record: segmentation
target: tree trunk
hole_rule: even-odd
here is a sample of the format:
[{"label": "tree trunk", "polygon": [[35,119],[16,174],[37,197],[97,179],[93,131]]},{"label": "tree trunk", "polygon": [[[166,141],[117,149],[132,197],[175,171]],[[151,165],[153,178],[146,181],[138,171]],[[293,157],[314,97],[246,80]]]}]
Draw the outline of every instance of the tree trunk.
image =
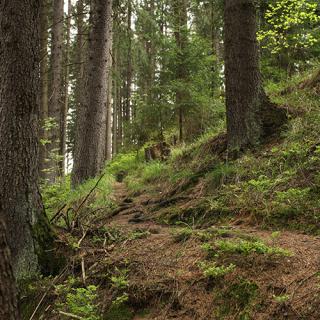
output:
[{"label": "tree trunk", "polygon": [[64,93],[63,68],[63,50],[64,28],[64,0],[53,0],[53,15],[52,38],[51,61],[51,88],[49,104],[49,117],[55,121],[55,126],[49,131],[50,139],[50,144],[48,145],[50,162],[49,163],[50,168],[49,179],[50,181],[54,181],[61,173],[63,158],[61,147],[61,142],[63,139],[63,131],[65,119],[64,118],[64,113],[65,106],[63,97]]},{"label": "tree trunk", "polygon": [[285,121],[286,117],[284,110],[278,110],[275,105],[271,104],[265,94],[262,85],[259,64],[259,52],[256,38],[257,26],[256,9],[254,0],[226,0],[224,13],[225,35],[225,67],[226,89],[227,122],[228,148],[231,153],[236,153],[250,146],[254,146],[260,142],[262,137],[270,133]]},{"label": "tree trunk", "polygon": [[182,143],[184,139],[184,130],[183,126],[184,120],[184,115],[186,107],[186,99],[187,94],[185,90],[184,82],[186,81],[187,76],[186,53],[186,48],[188,40],[187,30],[188,28],[187,24],[188,20],[187,14],[188,0],[174,0],[172,5],[173,7],[174,32],[177,50],[177,60],[176,75],[177,85],[175,94],[176,96],[176,108],[178,116],[179,140]]},{"label": "tree trunk", "polygon": [[108,50],[109,46],[108,22],[112,12],[112,0],[93,0],[90,15],[90,20],[91,28],[89,36],[88,82],[86,88],[86,98],[83,106],[80,110],[81,113],[78,120],[76,139],[75,154],[73,176],[73,184],[76,185],[99,174],[104,165],[105,153],[106,110],[107,100],[108,66],[108,61],[110,57]]},{"label": "tree trunk", "polygon": [[[48,43],[48,5],[47,0],[43,0],[41,3],[40,24],[41,37],[40,56],[40,93],[41,127],[41,137],[45,142],[48,138],[48,134],[44,127],[45,121],[48,117],[48,49],[47,51]],[[40,161],[39,165],[40,171],[40,176],[45,179],[45,175],[43,171],[46,167],[45,164],[45,160],[47,157],[47,148],[46,143],[42,143],[44,144],[40,144]]]},{"label": "tree trunk", "polygon": [[[85,34],[84,13],[84,0],[78,0],[76,7],[76,14],[75,21],[77,29],[76,43],[75,64],[75,114],[74,135],[76,135],[80,116],[81,116],[82,112],[80,111],[84,104],[83,102],[84,96],[84,72],[86,49],[84,32]],[[75,159],[75,145],[73,145],[72,154],[72,158]]]},{"label": "tree trunk", "polygon": [[17,297],[17,293],[13,271],[11,263],[11,256],[6,237],[6,231],[5,226],[2,220],[0,220],[0,319],[9,320],[21,320],[18,308]]},{"label": "tree trunk", "polygon": [[40,1],[36,0],[21,1],[17,0],[0,1],[0,137],[1,150],[0,155],[0,216],[5,222],[7,229],[8,241],[12,256],[13,269],[17,279],[34,275],[38,270],[39,264],[45,263],[48,255],[47,249],[51,249],[52,241],[50,230],[45,215],[38,188],[39,170],[39,129],[40,107],[39,101],[40,83],[39,79],[40,53],[40,36],[39,32],[40,18]]},{"label": "tree trunk", "polygon": [[108,71],[107,98],[107,108],[106,112],[107,114],[106,129],[106,133],[105,160],[106,160],[108,161],[112,159],[112,89],[113,79],[112,72],[113,60],[112,62],[113,34],[113,22],[112,13],[109,17],[108,26],[109,39],[108,58]]},{"label": "tree trunk", "polygon": [[128,0],[127,9],[127,39],[128,43],[127,62],[126,84],[126,89],[124,115],[124,119],[128,124],[130,120],[131,106],[131,96],[132,74],[132,38],[131,40],[132,34],[132,28],[131,24],[132,16],[132,5],[131,1],[133,0]]},{"label": "tree trunk", "polygon": [[117,143],[118,141],[117,136],[118,120],[117,116],[118,116],[117,112],[118,108],[118,81],[117,77],[118,67],[117,50],[116,48],[113,50],[114,54],[114,61],[113,68],[115,75],[113,82],[113,113],[112,134],[112,150],[113,158],[117,153]]},{"label": "tree trunk", "polygon": [[68,112],[69,94],[68,92],[69,88],[69,75],[70,69],[69,65],[70,57],[70,43],[71,21],[72,7],[71,0],[68,0],[68,16],[66,26],[66,35],[65,58],[65,81],[64,90],[65,88],[64,95],[64,105],[61,118],[62,119],[61,123],[62,129],[61,127],[60,150],[60,154],[62,158],[60,165],[61,174],[65,176],[66,163],[67,155],[66,151],[67,133],[67,116]]}]

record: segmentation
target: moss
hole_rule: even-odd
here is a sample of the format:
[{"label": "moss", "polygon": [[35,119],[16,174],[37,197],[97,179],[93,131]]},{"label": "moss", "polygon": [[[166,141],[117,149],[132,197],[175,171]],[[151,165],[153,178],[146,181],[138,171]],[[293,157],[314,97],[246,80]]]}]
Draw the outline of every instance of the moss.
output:
[{"label": "moss", "polygon": [[254,301],[257,296],[258,286],[252,282],[242,278],[238,278],[238,280],[230,285],[227,289],[218,295],[218,299],[221,304],[217,310],[216,315],[218,319],[223,319],[228,316],[234,315],[233,319],[246,320],[252,319],[250,315],[254,305]]},{"label": "moss", "polygon": [[122,305],[117,305],[111,306],[111,307],[103,318],[105,320],[129,320],[133,319],[134,315],[134,314],[130,308],[128,306],[121,304]]},{"label": "moss", "polygon": [[54,233],[47,220],[45,216],[41,216],[38,221],[33,227],[33,236],[35,240],[36,246],[36,252],[38,259],[41,274],[46,276],[58,274],[63,266],[65,265],[66,259],[61,255],[56,255],[54,248]]}]

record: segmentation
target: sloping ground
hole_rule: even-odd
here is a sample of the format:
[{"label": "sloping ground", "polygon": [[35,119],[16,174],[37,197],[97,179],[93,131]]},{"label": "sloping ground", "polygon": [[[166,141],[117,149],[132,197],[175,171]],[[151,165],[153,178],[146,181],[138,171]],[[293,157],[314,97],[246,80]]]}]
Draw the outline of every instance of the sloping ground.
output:
[{"label": "sloping ground", "polygon": [[[262,145],[234,160],[227,159],[225,134],[208,134],[189,146],[174,148],[172,156],[165,162],[155,161],[146,163],[134,153],[120,155],[107,166],[104,176],[91,181],[70,193],[70,185],[52,186],[44,193],[48,210],[60,236],[57,243],[61,255],[66,257],[65,266],[57,277],[40,280],[21,293],[25,319],[84,319],[88,320],[193,319],[240,319],[320,319],[320,187],[320,130],[319,99],[317,87],[299,86],[305,78],[297,78],[286,93],[278,83],[269,93],[279,105],[287,105],[292,118],[280,135],[274,135]],[[125,182],[114,184],[114,176]]]},{"label": "sloping ground", "polygon": [[[38,302],[45,295],[41,306],[33,319],[101,319],[82,314],[80,309],[73,309],[67,295],[75,288],[83,287],[83,283],[96,286],[98,295],[94,302],[98,306],[98,313],[103,315],[102,319],[118,320],[135,319],[179,319],[183,320],[200,319],[320,319],[320,237],[310,236],[289,232],[274,233],[240,225],[230,225],[197,229],[192,226],[173,226],[158,224],[155,219],[160,200],[145,194],[129,199],[124,184],[116,183],[114,189],[114,196],[119,205],[118,209],[100,216],[90,227],[90,231],[82,233],[84,226],[73,230],[73,239],[78,245],[69,254],[69,262],[63,274],[53,280],[55,286],[45,285],[43,291],[35,297],[34,302]],[[61,291],[58,285],[63,284],[71,274],[75,280]],[[170,207],[182,205],[185,201],[180,199]],[[66,241],[68,234],[62,233],[60,237],[62,242]]]}]

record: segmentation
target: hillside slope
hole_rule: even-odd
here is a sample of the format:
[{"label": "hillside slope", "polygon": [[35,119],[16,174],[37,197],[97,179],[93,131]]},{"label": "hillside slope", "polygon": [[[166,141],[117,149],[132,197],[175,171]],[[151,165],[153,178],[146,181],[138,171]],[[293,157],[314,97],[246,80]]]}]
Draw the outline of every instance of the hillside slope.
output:
[{"label": "hillside slope", "polygon": [[295,78],[289,83],[269,87],[269,93],[275,102],[287,106],[292,118],[280,135],[274,135],[254,152],[248,152],[236,160],[228,159],[225,150],[225,137],[223,130],[208,134],[193,144],[174,149],[169,161],[145,163],[140,153],[121,155],[106,167],[105,174],[72,192],[67,184],[46,189],[43,194],[58,235],[57,250],[67,258],[60,274],[53,278],[39,280],[36,286],[26,288],[22,295],[26,320],[33,313],[33,319],[170,319],[267,319],[320,319],[320,285],[320,208],[319,204],[320,182],[320,140],[319,87],[317,83],[303,86],[298,84],[305,83],[307,78]]}]

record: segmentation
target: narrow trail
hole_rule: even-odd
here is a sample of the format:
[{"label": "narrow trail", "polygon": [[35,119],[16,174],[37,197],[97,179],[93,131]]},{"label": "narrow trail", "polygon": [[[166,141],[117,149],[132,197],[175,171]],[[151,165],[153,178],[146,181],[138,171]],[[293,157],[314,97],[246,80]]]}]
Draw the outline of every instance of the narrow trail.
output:
[{"label": "narrow trail", "polygon": [[[207,259],[207,254],[201,247],[202,243],[198,237],[192,236],[184,241],[176,241],[174,235],[177,228],[173,226],[168,226],[157,223],[153,217],[152,205],[148,204],[148,195],[143,194],[129,199],[125,185],[117,182],[114,187],[114,197],[119,205],[120,211],[106,223],[106,227],[119,229],[128,235],[127,239],[112,249],[109,258],[116,265],[129,265],[129,288],[130,304],[138,311],[135,320],[144,319],[179,319],[183,320],[196,319],[217,319],[212,317],[216,309],[228,303],[224,301],[228,295],[227,284],[237,283],[241,279],[257,284],[260,300],[256,297],[254,301],[259,304],[258,308],[248,302],[250,310],[254,315],[254,319],[319,319],[320,270],[320,238],[287,231],[280,232],[276,235],[269,231],[260,230],[254,227],[230,225],[227,232],[221,235],[221,239],[235,239],[239,237],[260,238],[266,245],[279,247],[289,250],[293,255],[284,257],[272,257],[257,254],[249,255],[231,254],[219,257],[219,263],[226,265],[233,262],[236,266],[236,270],[231,274],[224,276],[225,281],[217,281],[213,284],[204,277],[199,264]],[[222,319],[238,319],[236,314],[240,315],[241,301],[229,296],[232,305],[228,306],[230,315]],[[147,313],[140,317],[138,310],[147,309]],[[281,301],[275,297],[283,297]]]}]

